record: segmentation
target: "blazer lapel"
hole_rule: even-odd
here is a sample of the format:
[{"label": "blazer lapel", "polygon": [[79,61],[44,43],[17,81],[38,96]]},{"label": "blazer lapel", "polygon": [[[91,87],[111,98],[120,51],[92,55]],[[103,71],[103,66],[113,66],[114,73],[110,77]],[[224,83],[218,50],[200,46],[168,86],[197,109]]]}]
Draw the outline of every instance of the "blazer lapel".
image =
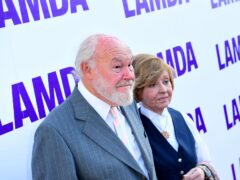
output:
[{"label": "blazer lapel", "polygon": [[84,98],[78,90],[76,87],[72,93],[72,94],[69,98],[69,99],[73,105],[75,116],[77,120],[85,121],[85,125],[82,132],[87,136],[93,141],[106,151],[108,152],[124,163],[126,164],[140,173],[144,175],[142,171],[130,153],[120,140],[114,133],[110,128],[98,114],[89,104]]},{"label": "blazer lapel", "polygon": [[[121,109],[126,118],[130,125],[132,129],[132,130],[137,142],[142,154],[146,167],[150,173],[152,170],[153,166],[151,162],[152,162],[150,158],[151,158],[151,151],[149,143],[148,145],[147,143],[145,139],[146,139],[145,135],[143,134],[147,134],[146,133],[144,129],[142,125],[141,127],[141,123],[140,119],[136,118],[136,114],[133,113],[134,109],[133,111],[131,111],[127,108],[126,107],[122,107]],[[151,176],[151,172],[149,175]]]}]

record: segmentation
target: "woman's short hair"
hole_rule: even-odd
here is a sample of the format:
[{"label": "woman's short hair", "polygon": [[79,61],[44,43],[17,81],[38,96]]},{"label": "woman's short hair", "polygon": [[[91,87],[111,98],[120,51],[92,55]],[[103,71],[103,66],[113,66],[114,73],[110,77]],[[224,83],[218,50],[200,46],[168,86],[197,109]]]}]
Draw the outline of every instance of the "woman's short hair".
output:
[{"label": "woman's short hair", "polygon": [[133,57],[133,64],[135,76],[134,95],[134,97],[137,102],[141,101],[141,98],[144,87],[146,87],[156,82],[160,75],[165,71],[167,71],[169,75],[172,88],[174,88],[174,83],[173,68],[172,68],[161,59],[153,55],[149,54],[139,54]]}]

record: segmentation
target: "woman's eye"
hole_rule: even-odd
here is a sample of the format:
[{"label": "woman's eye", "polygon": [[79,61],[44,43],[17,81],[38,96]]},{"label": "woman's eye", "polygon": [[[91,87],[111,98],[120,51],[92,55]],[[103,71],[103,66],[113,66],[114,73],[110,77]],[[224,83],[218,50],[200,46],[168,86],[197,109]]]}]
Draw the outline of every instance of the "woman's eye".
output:
[{"label": "woman's eye", "polygon": [[169,80],[164,80],[163,84],[164,83],[166,86],[169,82]]},{"label": "woman's eye", "polygon": [[150,84],[149,87],[155,87],[156,86],[155,82],[154,84]]}]

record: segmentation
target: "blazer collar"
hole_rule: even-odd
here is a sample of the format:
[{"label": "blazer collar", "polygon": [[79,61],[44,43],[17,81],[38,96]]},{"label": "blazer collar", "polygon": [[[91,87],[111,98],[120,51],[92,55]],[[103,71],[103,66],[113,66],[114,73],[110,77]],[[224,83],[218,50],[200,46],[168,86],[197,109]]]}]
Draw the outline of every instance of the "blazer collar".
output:
[{"label": "blazer collar", "polygon": [[[138,108],[136,106],[135,109],[133,105],[129,107],[121,107],[121,109],[126,118],[130,125],[132,129],[132,133],[133,133],[140,149],[147,169],[148,169],[149,173],[150,179],[154,178],[150,176],[153,175],[150,173],[154,167],[153,163],[152,162],[149,158],[153,157],[152,156],[152,151],[150,147],[150,145],[146,139],[147,138],[146,133],[142,125],[142,123],[139,117],[139,120],[137,117],[136,119],[136,114],[132,113]],[[134,108],[132,112],[130,109],[130,108]],[[137,114],[138,117],[139,115],[140,114]],[[138,111],[136,112],[138,113]]]},{"label": "blazer collar", "polygon": [[[82,132],[98,145],[121,161],[129,166],[143,175],[144,175],[141,169],[135,160],[127,149],[121,141],[99,115],[94,109],[85,99],[79,91],[77,87],[75,87],[70,97],[69,96],[69,101],[71,102],[74,112],[76,120],[85,121],[85,124],[83,129]],[[130,121],[129,120],[128,116],[129,112],[124,108],[120,108],[122,109],[124,114],[128,121]],[[133,125],[129,122],[131,127]]]}]

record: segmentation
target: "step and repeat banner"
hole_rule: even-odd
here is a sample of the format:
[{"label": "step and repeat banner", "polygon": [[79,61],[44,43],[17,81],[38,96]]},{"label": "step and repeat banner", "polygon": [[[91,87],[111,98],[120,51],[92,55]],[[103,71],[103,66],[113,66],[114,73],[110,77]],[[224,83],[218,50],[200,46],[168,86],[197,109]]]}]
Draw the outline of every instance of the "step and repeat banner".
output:
[{"label": "step and repeat banner", "polygon": [[219,173],[221,180],[235,180],[240,179],[240,74],[240,0],[115,0],[19,0],[0,0],[0,175],[2,180],[31,180],[31,156],[34,132],[50,111],[61,103],[70,95],[75,83],[71,72],[74,68],[75,55],[81,42],[89,35],[99,33],[114,35],[126,42],[134,54],[141,53],[150,53],[162,58],[175,69],[176,73],[174,97],[171,106],[188,114],[193,120],[197,128],[208,145],[214,165]]}]

